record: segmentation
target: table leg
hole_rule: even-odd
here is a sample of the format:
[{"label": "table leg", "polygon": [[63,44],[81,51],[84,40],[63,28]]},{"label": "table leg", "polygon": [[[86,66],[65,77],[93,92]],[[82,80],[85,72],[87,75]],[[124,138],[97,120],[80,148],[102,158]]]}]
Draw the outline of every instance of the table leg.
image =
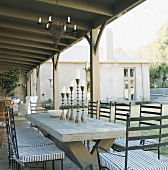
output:
[{"label": "table leg", "polygon": [[[65,152],[66,156],[70,159],[78,166],[82,169],[87,169],[89,167],[93,166],[98,167],[98,163],[96,150],[91,153],[89,152],[87,148],[83,143],[82,141],[67,142],[65,143],[59,141],[55,138],[53,136],[49,135],[49,138],[54,141],[57,146],[62,150]],[[102,139],[97,142],[97,145],[101,146],[107,149],[110,149],[114,140],[115,139]]]}]

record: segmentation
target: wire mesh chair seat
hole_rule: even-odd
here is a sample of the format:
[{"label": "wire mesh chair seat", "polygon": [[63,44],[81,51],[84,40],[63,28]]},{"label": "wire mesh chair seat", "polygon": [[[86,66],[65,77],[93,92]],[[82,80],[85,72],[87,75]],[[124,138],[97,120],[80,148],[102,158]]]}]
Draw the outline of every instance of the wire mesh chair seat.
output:
[{"label": "wire mesh chair seat", "polygon": [[[128,167],[129,168],[125,169],[125,152],[119,152],[118,154],[110,153],[109,154],[105,153],[101,153],[99,154],[100,160],[101,163],[102,161],[102,166],[106,167],[107,163],[108,164],[108,168],[106,169],[113,170],[160,170],[158,169],[167,170],[168,168],[168,164],[164,163],[142,150],[132,150],[134,151],[129,151],[128,161]],[[112,160],[113,162],[110,161]]]},{"label": "wire mesh chair seat", "polygon": [[24,128],[16,129],[16,133],[18,134],[23,133],[34,133],[32,132],[36,133],[37,131],[33,128],[29,127],[31,128]]},{"label": "wire mesh chair seat", "polygon": [[[111,152],[99,146],[95,146],[97,153],[99,165],[99,170],[103,169],[116,170],[168,170],[168,163],[163,162],[155,157],[149,152],[143,151],[146,149],[156,147],[163,147],[167,145],[168,135],[166,132],[161,134],[159,133],[159,129],[164,129],[168,128],[168,122],[167,124],[168,116],[168,115],[164,116],[157,116],[159,115],[144,117],[132,117],[128,114],[127,118],[126,133],[126,148],[124,152]],[[149,145],[139,145],[129,146],[129,141],[132,141],[139,140],[142,139],[161,139],[157,144],[149,143],[147,144]],[[148,120],[156,121],[161,120],[165,120],[163,124],[154,126],[152,125],[146,125],[142,127],[135,125],[133,125],[135,122],[146,121]],[[154,134],[147,133],[152,130],[156,131],[155,132]],[[137,135],[139,131],[143,131],[144,132],[138,135]],[[134,132],[134,135],[130,135],[131,132]]]},{"label": "wire mesh chair seat", "polygon": [[27,147],[24,147],[18,148],[19,156],[20,161],[24,163],[31,162],[47,161],[51,160],[62,159],[65,157],[65,153],[55,146],[51,145],[48,145],[46,146]]},{"label": "wire mesh chair seat", "polygon": [[19,148],[22,147],[31,147],[40,146],[51,145],[55,145],[55,143],[46,137],[41,137],[43,138],[36,138],[22,139],[20,140],[19,138],[17,143]]}]

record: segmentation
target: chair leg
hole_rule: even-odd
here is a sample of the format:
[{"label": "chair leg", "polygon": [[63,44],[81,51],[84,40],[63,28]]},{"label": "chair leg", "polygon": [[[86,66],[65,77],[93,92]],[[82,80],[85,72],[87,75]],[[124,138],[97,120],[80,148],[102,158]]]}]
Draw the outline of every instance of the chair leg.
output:
[{"label": "chair leg", "polygon": [[158,159],[160,159],[160,148],[158,146]]},{"label": "chair leg", "polygon": [[88,139],[87,141],[87,147],[90,152],[90,143]]},{"label": "chair leg", "polygon": [[63,170],[63,159],[61,159],[61,170]]},{"label": "chair leg", "polygon": [[52,160],[52,170],[56,169],[55,168],[54,164],[54,160]]}]

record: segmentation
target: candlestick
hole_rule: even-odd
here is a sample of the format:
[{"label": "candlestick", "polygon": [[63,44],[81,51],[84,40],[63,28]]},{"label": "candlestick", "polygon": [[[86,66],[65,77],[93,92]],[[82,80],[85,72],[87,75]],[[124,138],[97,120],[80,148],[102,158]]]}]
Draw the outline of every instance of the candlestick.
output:
[{"label": "candlestick", "polygon": [[82,96],[82,110],[81,121],[86,122],[86,117],[84,113],[84,90],[85,84],[83,82],[81,86]]},{"label": "candlestick", "polygon": [[80,79],[76,79],[77,87],[77,115],[76,116],[75,123],[80,123],[81,121],[81,119],[79,115],[79,85]]},{"label": "candlestick", "polygon": [[73,109],[73,101],[72,97],[73,87],[73,81],[72,81],[70,86],[71,96],[71,112],[69,120],[72,121],[74,120]]},{"label": "candlestick", "polygon": [[69,105],[69,101],[70,91],[68,87],[66,94],[67,99],[67,103],[68,111],[67,109],[66,119],[69,119],[70,117],[70,112]]},{"label": "candlestick", "polygon": [[61,94],[62,98],[62,113],[60,117],[60,120],[65,120],[66,118],[64,114],[64,101],[65,93],[62,92]]}]

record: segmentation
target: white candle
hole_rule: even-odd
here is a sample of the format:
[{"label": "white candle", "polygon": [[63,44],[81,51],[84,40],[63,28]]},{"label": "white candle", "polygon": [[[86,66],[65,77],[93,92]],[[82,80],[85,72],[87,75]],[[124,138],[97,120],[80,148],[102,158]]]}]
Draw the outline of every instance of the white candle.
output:
[{"label": "white candle", "polygon": [[70,23],[70,17],[68,17],[68,23]]},{"label": "white candle", "polygon": [[51,22],[51,16],[49,16],[49,22]]},{"label": "white candle", "polygon": [[81,86],[85,86],[85,80],[83,80],[81,84]]},{"label": "white candle", "polygon": [[51,74],[49,77],[49,80],[52,80],[53,78]]},{"label": "white candle", "polygon": [[65,93],[66,92],[65,87],[64,85],[61,92],[61,93]]},{"label": "white candle", "polygon": [[64,32],[66,32],[66,24],[64,27]]},{"label": "white candle", "polygon": [[68,93],[70,93],[70,89],[68,87],[66,93],[70,94]]},{"label": "white candle", "polygon": [[80,72],[77,68],[76,71],[76,79],[80,79]]},{"label": "white candle", "polygon": [[49,27],[49,23],[47,23],[46,28],[47,30]]},{"label": "white candle", "polygon": [[70,87],[74,87],[74,81],[71,81],[70,83]]},{"label": "white candle", "polygon": [[74,30],[76,30],[76,25],[74,25]]},{"label": "white candle", "polygon": [[39,18],[39,23],[41,23],[42,19],[43,18]]}]

